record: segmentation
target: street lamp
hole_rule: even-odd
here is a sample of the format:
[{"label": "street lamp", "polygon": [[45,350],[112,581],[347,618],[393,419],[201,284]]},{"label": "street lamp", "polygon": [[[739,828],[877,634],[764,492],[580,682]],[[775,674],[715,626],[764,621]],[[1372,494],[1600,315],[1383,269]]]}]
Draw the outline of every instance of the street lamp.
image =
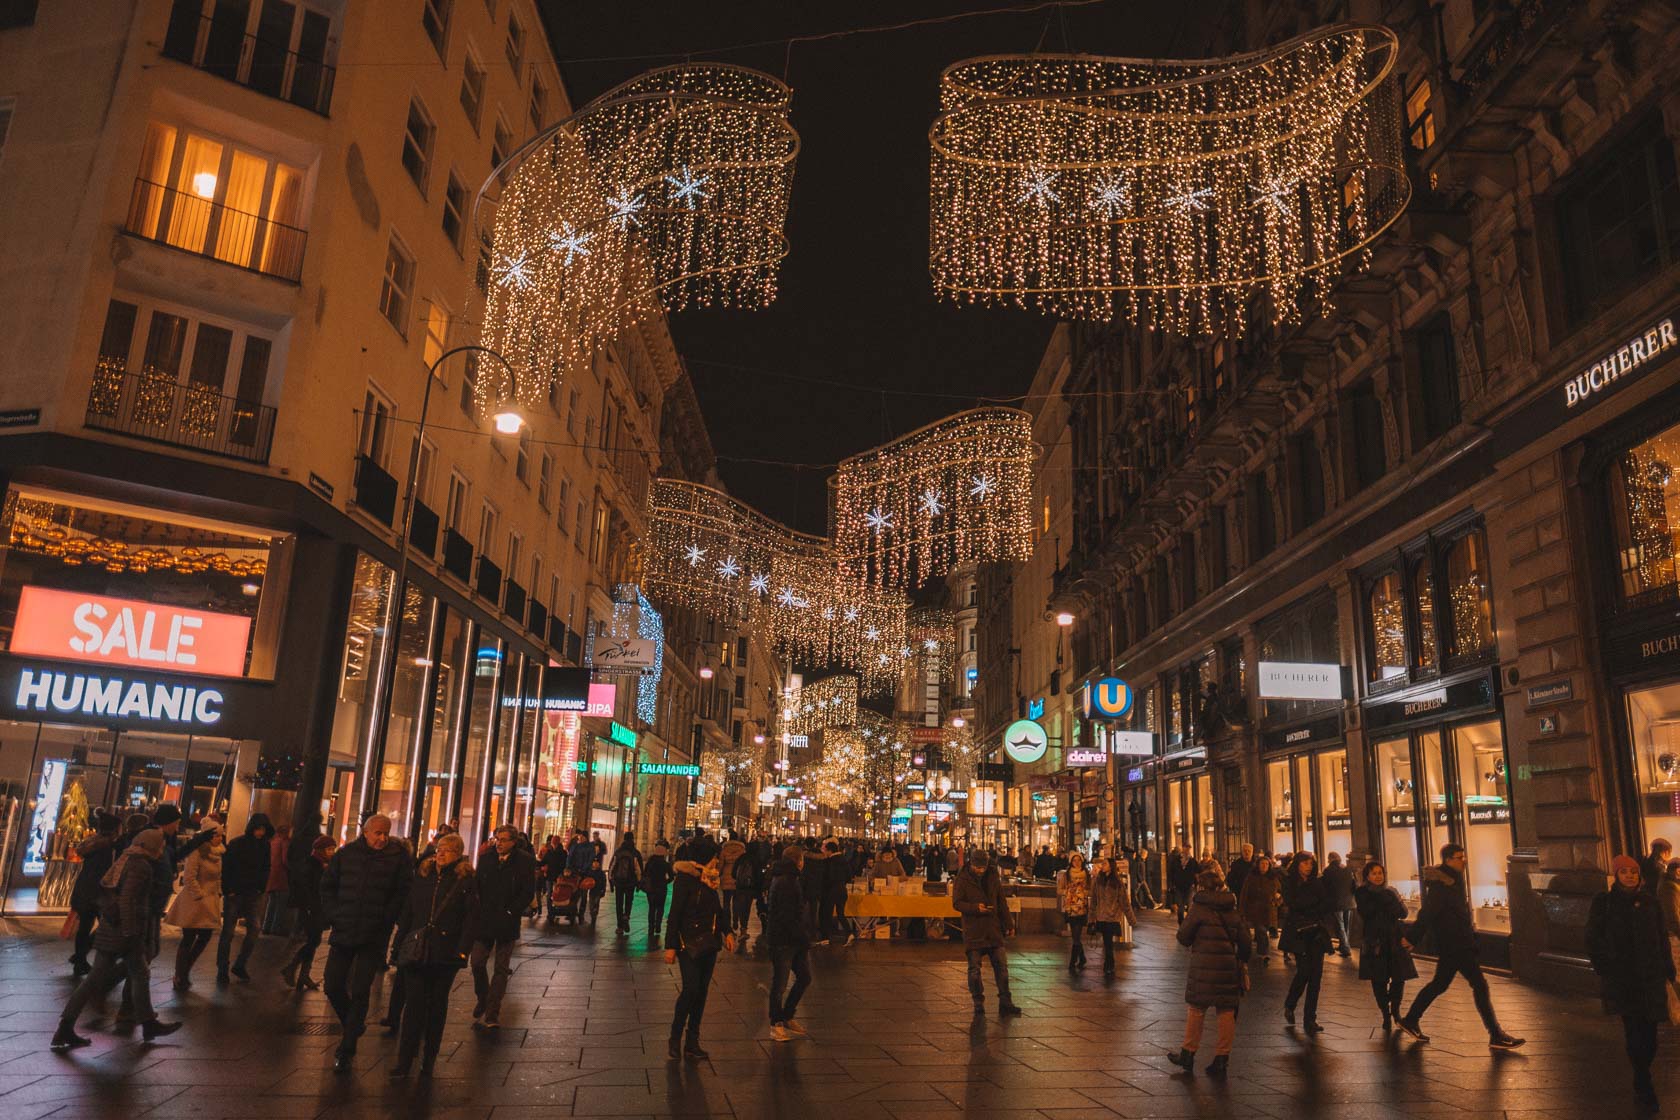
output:
[{"label": "street lamp", "polygon": [[[445,360],[460,353],[483,353],[501,364],[511,388],[515,383],[513,369],[499,352],[481,345],[467,344],[447,349],[429,365],[418,423],[412,446],[406,480],[404,500],[397,541],[398,558],[392,594],[387,599],[383,629],[384,638],[374,683],[361,766],[362,783],[358,805],[361,817],[376,809],[380,785],[379,752],[388,732],[402,624],[409,551],[409,540],[421,450],[436,372]],[[525,422],[511,400],[506,400],[492,419],[498,433],[515,434]]]},{"label": "street lamp", "polygon": [[1072,626],[1075,620],[1074,613],[1067,611],[1061,611],[1056,614],[1055,619],[1058,626],[1064,628]]},{"label": "street lamp", "polygon": [[702,666],[699,671],[699,675],[700,679],[708,681],[713,679],[714,675],[714,670],[709,666]]}]

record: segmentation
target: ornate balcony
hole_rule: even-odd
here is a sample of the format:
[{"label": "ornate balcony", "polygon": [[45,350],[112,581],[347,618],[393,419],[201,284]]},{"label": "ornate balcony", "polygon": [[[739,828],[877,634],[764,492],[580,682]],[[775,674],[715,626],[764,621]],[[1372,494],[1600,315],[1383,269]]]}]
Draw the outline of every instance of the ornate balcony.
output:
[{"label": "ornate balcony", "polygon": [[267,463],[272,440],[277,410],[263,404],[227,396],[206,387],[161,376],[127,372],[118,366],[102,362],[95,373],[85,418],[86,426],[251,462]]},{"label": "ornate balcony", "polygon": [[128,234],[293,282],[300,278],[307,233],[302,229],[233,208],[210,199],[143,178],[136,178],[125,223]]}]

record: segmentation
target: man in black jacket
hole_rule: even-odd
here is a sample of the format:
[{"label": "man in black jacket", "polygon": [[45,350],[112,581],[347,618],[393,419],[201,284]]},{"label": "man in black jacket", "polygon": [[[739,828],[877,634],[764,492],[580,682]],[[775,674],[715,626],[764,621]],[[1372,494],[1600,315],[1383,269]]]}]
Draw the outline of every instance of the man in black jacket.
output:
[{"label": "man in black jacket", "polygon": [[1351,870],[1343,862],[1339,853],[1330,852],[1321,877],[1329,897],[1332,925],[1337,938],[1339,955],[1346,960],[1352,955],[1349,944],[1351,915],[1354,903],[1354,885]]},{"label": "man in black jacket", "polygon": [[[230,973],[244,981],[251,980],[247,967],[260,934],[260,912],[270,871],[272,826],[265,814],[255,812],[248,820],[244,834],[228,843],[222,861],[222,926],[217,948],[217,984],[227,987]],[[229,958],[238,923],[242,918],[246,923],[246,932],[236,960],[230,969]]]},{"label": "man in black jacket", "polygon": [[407,899],[414,873],[413,858],[404,844],[390,840],[391,820],[377,814],[367,817],[359,837],[336,852],[322,877],[321,894],[324,913],[332,928],[323,979],[324,990],[344,1029],[334,1062],[335,1072],[347,1072],[365,1026],[372,983],[384,960],[394,926]]},{"label": "man in black jacket", "polygon": [[955,880],[952,891],[952,906],[962,916],[968,983],[976,1014],[983,1014],[984,1008],[980,963],[982,958],[990,958],[998,993],[1000,1015],[1020,1015],[1023,1011],[1012,1002],[1004,938],[1012,931],[1012,919],[1003,894],[1001,879],[985,850],[976,848]]},{"label": "man in black jacket", "polygon": [[[473,920],[470,962],[475,994],[474,1025],[490,1029],[499,1028],[499,1015],[511,970],[511,954],[520,937],[521,921],[535,887],[535,858],[518,845],[518,832],[509,824],[496,829],[493,849],[480,858],[477,873],[478,904]],[[494,977],[487,974],[486,963],[494,952]]]},{"label": "man in black jacket", "polygon": [[1437,955],[1436,971],[1431,981],[1419,992],[1406,1016],[1397,1025],[1421,1043],[1429,1040],[1420,1030],[1420,1019],[1431,1003],[1449,987],[1455,975],[1463,975],[1471,988],[1476,1007],[1489,1034],[1490,1045],[1497,1049],[1514,1049],[1526,1041],[1504,1032],[1497,1020],[1486,981],[1479,968],[1472,915],[1464,883],[1467,856],[1464,846],[1450,842],[1441,849],[1442,864],[1426,871],[1422,906],[1408,937],[1402,939],[1402,945],[1409,949],[1414,941],[1423,945],[1428,937]]},{"label": "man in black jacket", "polygon": [[[810,937],[806,921],[806,909],[801,888],[801,871],[805,854],[803,848],[790,844],[773,867],[765,929],[773,964],[772,980],[769,990],[769,1011],[772,1035],[778,1042],[805,1035],[806,1031],[793,1017],[799,1002],[811,980],[809,957]],[[784,999],[782,992],[791,971],[793,984]]]}]

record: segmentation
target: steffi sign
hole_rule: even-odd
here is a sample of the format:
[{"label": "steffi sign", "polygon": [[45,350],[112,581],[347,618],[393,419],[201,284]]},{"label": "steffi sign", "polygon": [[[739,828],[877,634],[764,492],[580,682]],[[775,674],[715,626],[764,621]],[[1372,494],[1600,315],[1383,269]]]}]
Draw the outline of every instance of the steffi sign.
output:
[{"label": "steffi sign", "polygon": [[243,676],[251,620],[244,616],[32,586],[22,587],[9,649],[16,653],[166,671],[233,677]]}]

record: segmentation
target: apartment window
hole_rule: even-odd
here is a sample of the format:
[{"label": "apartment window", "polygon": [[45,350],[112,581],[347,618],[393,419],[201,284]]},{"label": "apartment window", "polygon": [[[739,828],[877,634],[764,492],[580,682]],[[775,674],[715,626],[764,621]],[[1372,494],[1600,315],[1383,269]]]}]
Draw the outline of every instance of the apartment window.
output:
[{"label": "apartment window", "polygon": [[411,99],[406,120],[401,159],[404,167],[415,184],[424,195],[426,189],[426,183],[436,129],[431,117],[417,99]]},{"label": "apartment window", "polygon": [[10,126],[15,110],[15,98],[0,98],[0,163],[3,163],[4,152]]},{"label": "apartment window", "polygon": [[1291,493],[1294,517],[1294,531],[1299,532],[1316,523],[1325,513],[1325,486],[1318,444],[1314,433],[1308,429],[1291,438]]},{"label": "apartment window", "polygon": [[1414,449],[1422,447],[1450,430],[1459,420],[1458,370],[1450,316],[1441,311],[1405,335],[1405,346],[1414,374],[1410,384],[1412,443]]},{"label": "apartment window", "polygon": [[507,540],[506,562],[504,568],[507,578],[511,580],[517,580],[522,553],[523,540],[521,535],[516,532],[510,532]]},{"label": "apartment window", "polygon": [[118,417],[127,401],[136,419],[150,419],[154,409],[167,413],[173,407],[174,395],[158,396],[144,390],[161,382],[183,382],[195,392],[186,399],[201,401],[204,392],[234,398],[239,404],[227,418],[216,408],[188,407],[180,420],[193,436],[205,436],[217,424],[229,424],[227,435],[239,443],[250,444],[257,418],[254,409],[264,401],[274,341],[234,321],[208,317],[196,311],[126,296],[110,300],[89,398],[90,416]]},{"label": "apartment window", "polygon": [[492,244],[488,235],[483,232],[477,233],[477,257],[474,273],[474,282],[481,295],[488,295],[491,264]]},{"label": "apartment window", "polygon": [[435,453],[433,445],[428,441],[420,439],[416,436],[410,447],[411,458],[415,465],[414,484],[415,499],[425,504],[430,487],[430,479]]},{"label": "apartment window", "polygon": [[139,236],[246,268],[293,280],[299,278],[306,237],[301,225],[305,204],[305,171],[229,139],[160,122],[148,122],[137,178],[124,228]]},{"label": "apartment window", "polygon": [[1212,508],[1205,536],[1208,543],[1208,561],[1210,586],[1215,587],[1223,585],[1229,577],[1230,563],[1228,526],[1225,505]]},{"label": "apartment window", "polygon": [[259,4],[238,0],[174,0],[161,45],[164,55],[272,97],[285,100],[325,116],[333,87],[334,69],[326,63],[332,43],[332,18],[328,13],[309,6],[273,0]]},{"label": "apartment window", "polygon": [[505,44],[505,52],[516,78],[521,77],[525,44],[526,32],[516,12],[510,12],[509,17],[507,38]]},{"label": "apartment window", "polygon": [[440,56],[447,61],[447,40],[453,0],[422,0],[422,22],[424,30]]},{"label": "apartment window", "polygon": [[1406,97],[1405,106],[1408,142],[1414,150],[1425,151],[1434,143],[1436,136],[1435,124],[1431,103],[1431,83],[1425,78],[1419,80]]},{"label": "apartment window", "polygon": [[586,526],[585,517],[586,502],[580,498],[575,504],[574,519],[574,540],[577,548],[581,553],[585,547]]},{"label": "apartment window", "polygon": [[463,63],[463,75],[459,98],[461,106],[476,134],[479,127],[486,81],[486,70],[471,51],[467,51]]},{"label": "apartment window", "polygon": [[451,317],[449,310],[434,297],[427,309],[422,355],[422,359],[429,369],[435,365],[447,348]]},{"label": "apartment window", "polygon": [[560,577],[558,573],[552,573],[549,577],[549,593],[547,605],[551,615],[558,610],[560,602]]},{"label": "apartment window", "polygon": [[529,116],[533,131],[541,131],[547,110],[548,91],[540,79],[533,77],[528,108]]},{"label": "apartment window", "polygon": [[567,514],[571,491],[571,483],[569,478],[563,475],[559,478],[559,486],[556,504],[557,514],[556,521],[557,527],[562,534],[568,533]]},{"label": "apartment window", "polygon": [[495,506],[486,501],[481,508],[481,518],[477,545],[480,555],[489,555],[496,536],[496,532],[499,520],[499,514]]},{"label": "apartment window", "polygon": [[568,435],[575,439],[577,435],[576,424],[580,400],[580,392],[574,388],[570,393],[567,413],[565,422]]},{"label": "apartment window", "polygon": [[1270,553],[1277,543],[1276,524],[1271,493],[1264,472],[1249,476],[1246,485],[1247,492],[1248,554],[1249,561],[1257,561]]},{"label": "apartment window", "polygon": [[447,527],[459,533],[463,529],[465,511],[470,493],[469,482],[460,474],[452,471],[449,480],[446,498],[444,523]]},{"label": "apartment window", "polygon": [[515,464],[515,472],[517,480],[529,486],[530,432],[530,425],[522,425],[517,436]]},{"label": "apartment window", "polygon": [[499,115],[493,130],[491,149],[491,162],[492,170],[500,167],[507,159],[513,148],[513,142],[510,129]]},{"label": "apartment window", "polygon": [[480,370],[479,353],[475,351],[470,351],[463,355],[461,383],[458,398],[459,405],[463,414],[476,421],[478,417],[477,410],[477,388]]},{"label": "apartment window", "polygon": [[588,558],[592,565],[599,565],[605,552],[608,521],[608,511],[604,503],[597,503],[591,528]]},{"label": "apartment window", "polygon": [[539,462],[537,493],[537,500],[540,508],[546,511],[549,507],[553,467],[552,455],[545,451],[541,456]]},{"label": "apartment window", "polygon": [[1569,323],[1580,323],[1680,258],[1680,186],[1677,182],[1673,143],[1654,117],[1577,172],[1558,196],[1556,214]]},{"label": "apartment window", "polygon": [[370,383],[365,392],[358,443],[358,453],[384,469],[388,469],[392,429],[395,412],[395,407],[390,398]]},{"label": "apartment window", "polygon": [[459,253],[462,247],[466,221],[467,199],[467,188],[452,170],[447,180],[444,198],[441,227],[452,245]]},{"label": "apartment window", "polygon": [[406,339],[408,317],[414,281],[415,267],[414,259],[394,233],[389,244],[382,283],[379,307],[380,312]]},{"label": "apartment window", "polygon": [[1352,388],[1348,396],[1348,410],[1352,435],[1353,472],[1357,490],[1375,484],[1386,472],[1386,447],[1381,404],[1372,380],[1367,378]]}]

